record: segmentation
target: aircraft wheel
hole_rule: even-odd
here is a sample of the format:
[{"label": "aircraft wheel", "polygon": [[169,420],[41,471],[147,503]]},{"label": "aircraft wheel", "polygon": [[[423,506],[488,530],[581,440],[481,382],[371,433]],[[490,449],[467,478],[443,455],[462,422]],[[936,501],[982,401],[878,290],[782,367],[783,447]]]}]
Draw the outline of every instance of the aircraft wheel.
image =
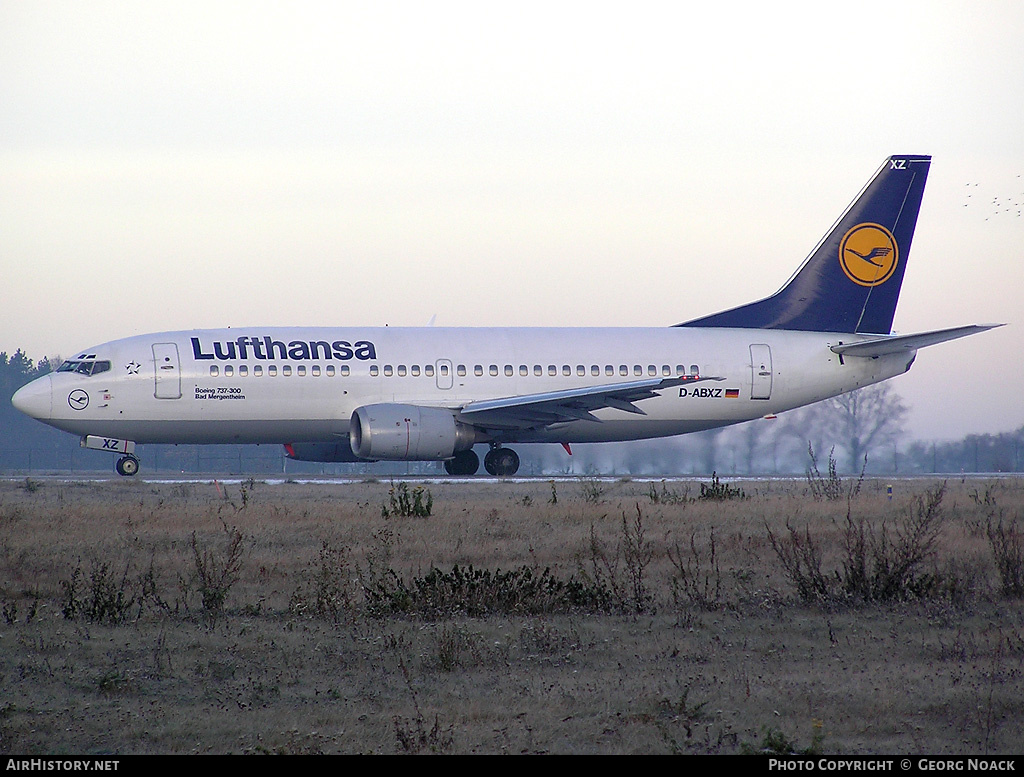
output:
[{"label": "aircraft wheel", "polygon": [[479,466],[479,458],[476,453],[471,450],[466,450],[455,454],[453,458],[445,461],[444,466],[447,473],[454,476],[467,476],[476,474]]},{"label": "aircraft wheel", "polygon": [[138,458],[134,456],[125,456],[117,460],[115,467],[118,474],[122,476],[134,476],[139,471],[140,465]]},{"label": "aircraft wheel", "polygon": [[498,472],[495,465],[495,454],[502,449],[495,448],[490,450],[486,453],[483,461],[485,470],[490,476],[497,476]]},{"label": "aircraft wheel", "polygon": [[515,451],[507,448],[499,448],[491,451],[488,455],[492,460],[493,471],[489,467],[487,472],[500,477],[508,477],[516,474],[520,465],[520,460]]}]

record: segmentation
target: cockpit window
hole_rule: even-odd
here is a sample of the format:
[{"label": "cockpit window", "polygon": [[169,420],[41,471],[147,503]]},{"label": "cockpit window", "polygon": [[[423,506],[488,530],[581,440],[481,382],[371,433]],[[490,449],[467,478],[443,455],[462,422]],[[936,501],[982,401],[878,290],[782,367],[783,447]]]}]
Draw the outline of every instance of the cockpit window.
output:
[{"label": "cockpit window", "polygon": [[73,372],[79,374],[88,376],[97,374],[111,370],[111,362],[107,360],[96,361],[92,360],[66,360],[58,367],[57,372]]}]

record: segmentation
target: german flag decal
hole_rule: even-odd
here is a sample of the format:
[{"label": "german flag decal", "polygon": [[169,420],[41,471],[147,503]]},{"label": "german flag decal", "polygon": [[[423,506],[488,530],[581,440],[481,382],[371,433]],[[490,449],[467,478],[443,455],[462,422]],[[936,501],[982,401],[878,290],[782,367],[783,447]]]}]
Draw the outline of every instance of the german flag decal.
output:
[{"label": "german flag decal", "polygon": [[725,398],[739,398],[739,389],[728,389],[728,387],[725,391]]}]

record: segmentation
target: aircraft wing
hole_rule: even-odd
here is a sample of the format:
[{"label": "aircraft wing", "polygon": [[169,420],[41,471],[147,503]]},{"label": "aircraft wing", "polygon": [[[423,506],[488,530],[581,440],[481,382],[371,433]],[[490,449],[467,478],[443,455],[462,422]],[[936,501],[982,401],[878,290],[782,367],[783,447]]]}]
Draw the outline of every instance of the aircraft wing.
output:
[{"label": "aircraft wing", "polygon": [[908,335],[884,336],[847,344],[839,344],[829,347],[834,352],[841,355],[867,357],[871,358],[896,353],[915,351],[919,348],[963,337],[998,327],[1004,324],[987,324],[964,326]]},{"label": "aircraft wing", "polygon": [[471,402],[461,409],[461,418],[470,423],[503,428],[537,428],[559,423],[581,420],[601,422],[592,412],[604,408],[612,408],[635,414],[645,415],[644,411],[633,403],[657,396],[658,391],[704,381],[719,381],[725,378],[694,375],[685,375],[665,378],[651,378],[612,384],[608,384]]}]

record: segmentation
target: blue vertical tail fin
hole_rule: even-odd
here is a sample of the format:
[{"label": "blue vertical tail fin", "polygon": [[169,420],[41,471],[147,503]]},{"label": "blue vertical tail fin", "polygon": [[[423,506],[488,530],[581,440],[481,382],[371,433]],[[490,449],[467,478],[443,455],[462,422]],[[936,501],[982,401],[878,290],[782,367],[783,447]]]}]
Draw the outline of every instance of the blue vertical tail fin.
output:
[{"label": "blue vertical tail fin", "polygon": [[785,286],[775,294],[762,300],[677,325],[689,327],[726,327],[883,334],[890,333],[930,164],[931,156],[895,155],[886,161]]}]

